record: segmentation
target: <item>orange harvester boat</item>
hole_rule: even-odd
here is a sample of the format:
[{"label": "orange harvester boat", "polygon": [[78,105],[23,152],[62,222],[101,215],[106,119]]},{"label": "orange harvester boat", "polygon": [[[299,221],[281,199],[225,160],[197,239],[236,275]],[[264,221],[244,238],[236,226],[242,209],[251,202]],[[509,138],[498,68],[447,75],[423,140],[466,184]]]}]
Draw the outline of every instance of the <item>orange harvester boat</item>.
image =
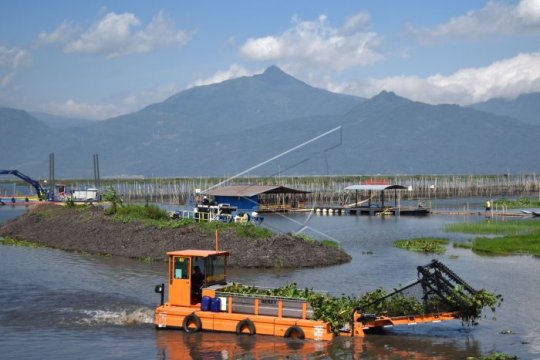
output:
[{"label": "orange harvester boat", "polygon": [[[225,251],[189,250],[168,252],[168,302],[164,302],[165,284],[157,285],[155,291],[161,294],[161,305],[156,308],[155,317],[156,328],[180,328],[187,332],[197,332],[202,330],[228,332],[251,335],[257,334],[318,340],[330,340],[336,335],[331,331],[329,323],[313,319],[313,310],[307,299],[270,296],[254,294],[249,295],[225,292],[227,285],[227,261],[229,253]],[[410,325],[426,322],[437,322],[459,318],[459,311],[440,311],[424,314],[393,317],[375,315],[361,314],[360,309],[356,309],[351,316],[350,326],[340,331],[339,335],[354,336],[364,336],[364,330],[399,325]],[[429,281],[423,281],[422,286],[429,287]],[[446,267],[434,260],[433,264]]]}]

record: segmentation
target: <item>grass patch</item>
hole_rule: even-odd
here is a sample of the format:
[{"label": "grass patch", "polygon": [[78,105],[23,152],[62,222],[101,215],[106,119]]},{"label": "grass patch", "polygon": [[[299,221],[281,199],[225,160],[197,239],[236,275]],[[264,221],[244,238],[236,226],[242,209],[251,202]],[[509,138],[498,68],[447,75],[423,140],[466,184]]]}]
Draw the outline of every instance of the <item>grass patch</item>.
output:
[{"label": "grass patch", "polygon": [[505,207],[509,209],[526,208],[533,208],[540,207],[540,200],[538,200],[526,197],[523,197],[515,200],[511,200],[503,198],[493,201],[493,205],[499,207]]},{"label": "grass patch", "polygon": [[330,248],[339,249],[340,247],[340,246],[337,242],[330,240],[322,240],[320,243],[324,246],[326,246]]},{"label": "grass patch", "polygon": [[511,236],[507,236],[500,238],[489,238],[481,237],[473,240],[472,251],[489,254],[500,255],[528,254],[540,257],[540,234],[529,234],[531,235]]},{"label": "grass patch", "polygon": [[124,205],[126,206],[119,207],[116,212],[115,217],[120,219],[135,220],[165,220],[170,221],[168,213],[164,210],[154,205],[147,205],[143,206],[133,205]]},{"label": "grass patch", "polygon": [[258,239],[265,239],[274,236],[272,232],[266,228],[257,226],[252,224],[244,224],[228,223],[227,225],[233,227],[235,231],[237,236]]},{"label": "grass patch", "polygon": [[447,239],[441,238],[425,237],[427,238],[419,238],[408,240],[398,240],[394,242],[394,246],[398,248],[405,249],[410,251],[439,254],[439,255],[444,254],[446,250],[446,246],[449,242]]},{"label": "grass patch", "polygon": [[334,241],[328,239],[319,241],[307,234],[302,232],[303,233],[299,233],[293,234],[294,233],[289,233],[290,236],[293,236],[301,239],[306,242],[311,243],[319,243],[324,246],[335,249],[340,249],[340,244]]},{"label": "grass patch", "polygon": [[22,240],[20,240],[8,237],[3,237],[1,238],[0,239],[0,243],[4,245],[13,246],[29,247],[34,248],[44,247],[43,245],[33,242]]},{"label": "grass patch", "polygon": [[219,231],[234,231],[237,236],[246,238],[257,239],[266,239],[271,237],[274,235],[269,229],[262,227],[249,223],[236,223],[210,222],[204,221],[202,222],[196,222],[201,229],[207,233],[214,234],[217,224]]},{"label": "grass patch", "polygon": [[526,220],[496,221],[492,220],[483,222],[472,223],[450,224],[445,227],[446,231],[488,235],[498,235],[494,238],[482,237],[475,238],[470,245],[454,243],[455,247],[469,248],[476,252],[481,253],[495,255],[515,255],[528,254],[536,256],[540,256],[540,222],[534,219]]},{"label": "grass patch", "polygon": [[466,359],[468,360],[516,360],[519,358],[516,356],[507,354],[499,352],[496,352],[483,356],[479,358],[476,358],[472,357]]},{"label": "grass patch", "polygon": [[472,249],[472,243],[453,243],[453,247],[456,248],[468,249]]},{"label": "grass patch", "polygon": [[203,221],[199,222],[193,219],[171,219],[168,213],[164,210],[154,205],[125,205],[117,207],[115,214],[110,214],[114,220],[126,223],[136,221],[142,221],[149,226],[159,229],[178,228],[190,225],[195,225],[204,232],[208,234],[214,234],[217,223],[220,231],[226,231],[230,230],[235,232],[237,236],[246,238],[257,239],[264,239],[269,238],[274,235],[271,231],[266,228],[247,223],[242,224],[238,223],[233,223],[213,222]]},{"label": "grass patch", "polygon": [[447,224],[443,229],[448,232],[475,234],[508,235],[516,235],[527,234],[536,231],[540,231],[540,222],[532,220],[513,220],[507,221],[487,220],[482,222],[464,223],[457,223]]},{"label": "grass patch", "polygon": [[159,229],[174,228],[178,228],[195,223],[195,221],[191,219],[172,220],[166,211],[154,205],[146,205],[142,206],[138,205],[124,205],[116,208],[115,212],[110,214],[114,220],[126,223],[137,221],[142,221],[149,226]]},{"label": "grass patch", "polygon": [[148,256],[144,256],[139,258],[139,261],[146,263],[153,263],[154,261],[154,259],[152,257]]},{"label": "grass patch", "polygon": [[315,239],[311,236],[305,233],[301,232],[297,233],[288,233],[292,236],[298,237],[304,241],[312,243],[315,242]]}]

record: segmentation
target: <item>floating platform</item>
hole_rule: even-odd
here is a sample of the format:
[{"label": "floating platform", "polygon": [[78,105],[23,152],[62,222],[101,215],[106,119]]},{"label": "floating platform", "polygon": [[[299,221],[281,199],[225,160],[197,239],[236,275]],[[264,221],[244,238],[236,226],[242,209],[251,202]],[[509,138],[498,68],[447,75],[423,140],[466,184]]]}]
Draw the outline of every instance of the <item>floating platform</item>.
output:
[{"label": "floating platform", "polygon": [[396,208],[390,207],[344,207],[328,206],[326,207],[318,207],[314,209],[317,214],[328,215],[367,215],[371,216],[376,215],[409,216],[425,216],[431,214],[431,209],[427,208],[407,207]]},{"label": "floating platform", "polygon": [[385,216],[383,215],[404,216],[426,216],[431,213],[431,209],[427,208],[409,207],[396,208],[388,207],[384,208],[380,207],[354,207],[346,209],[348,214],[353,215],[378,215]]}]

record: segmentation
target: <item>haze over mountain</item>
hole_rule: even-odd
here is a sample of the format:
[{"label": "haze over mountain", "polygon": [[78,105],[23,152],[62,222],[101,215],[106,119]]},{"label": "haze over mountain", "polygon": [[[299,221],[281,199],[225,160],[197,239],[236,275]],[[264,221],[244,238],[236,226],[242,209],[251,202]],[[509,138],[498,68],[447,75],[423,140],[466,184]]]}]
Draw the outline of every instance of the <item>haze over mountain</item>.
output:
[{"label": "haze over mountain", "polygon": [[63,129],[77,127],[77,128],[84,127],[95,124],[95,121],[91,120],[74,118],[70,117],[56,115],[40,112],[30,112],[29,114],[37,119],[43,121],[48,127],[59,129]]},{"label": "haze over mountain", "polygon": [[472,108],[488,112],[499,115],[503,115],[512,117],[534,125],[540,125],[540,92],[521,95],[515,99],[509,99],[495,98],[484,102],[471,105]]},{"label": "haze over mountain", "polygon": [[[0,132],[10,140],[0,143],[1,158],[0,167],[16,169],[35,177],[46,177],[48,173],[48,153],[55,152],[57,178],[78,177],[89,178],[93,176],[92,154],[99,153],[102,176],[136,175],[153,176],[230,176],[263,163],[250,171],[250,175],[295,174],[365,174],[478,173],[537,172],[540,168],[537,158],[540,126],[524,123],[515,119],[455,105],[431,105],[411,101],[386,91],[368,100],[334,93],[312,87],[286,74],[276,67],[270,67],[262,74],[189,89],[134,113],[94,123],[82,128],[53,129],[23,111],[0,108]],[[278,159],[265,162],[283,153]]]}]

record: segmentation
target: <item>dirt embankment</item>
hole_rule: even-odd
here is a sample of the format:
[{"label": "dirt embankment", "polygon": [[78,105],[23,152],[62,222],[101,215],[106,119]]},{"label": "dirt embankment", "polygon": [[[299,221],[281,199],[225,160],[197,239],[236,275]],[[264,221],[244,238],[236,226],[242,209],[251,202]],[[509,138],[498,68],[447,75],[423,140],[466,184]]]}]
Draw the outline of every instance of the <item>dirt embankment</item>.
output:
[{"label": "dirt embankment", "polygon": [[[40,205],[0,227],[0,236],[35,242],[50,247],[65,250],[137,258],[151,258],[159,261],[164,260],[166,251],[190,249],[215,249],[215,235],[200,228],[197,223],[174,229],[158,229],[139,222],[124,223],[112,220],[100,207],[92,207],[84,209],[72,209],[55,205]],[[276,235],[267,239],[255,239],[239,237],[231,228],[219,232],[219,249],[230,252],[229,264],[234,267],[255,268],[270,268],[274,267],[291,268],[328,266],[350,261],[351,257],[343,251],[288,235]]]}]

